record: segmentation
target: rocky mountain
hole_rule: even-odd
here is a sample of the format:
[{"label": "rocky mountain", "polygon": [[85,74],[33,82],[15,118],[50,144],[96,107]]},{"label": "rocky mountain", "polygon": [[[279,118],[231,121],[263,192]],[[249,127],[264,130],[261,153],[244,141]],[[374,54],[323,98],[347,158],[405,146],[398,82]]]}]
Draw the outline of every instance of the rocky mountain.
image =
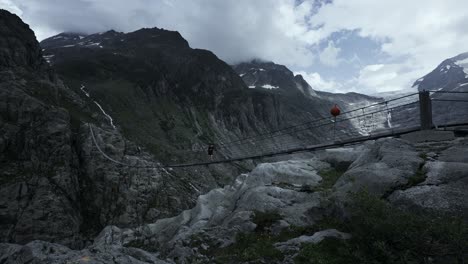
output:
[{"label": "rocky mountain", "polygon": [[439,90],[446,91],[450,91],[467,89],[468,83],[468,53],[464,53],[451,58],[445,60],[440,64],[431,72],[423,77],[417,80],[412,86],[420,91],[426,90],[439,91]]},{"label": "rocky mountain", "polygon": [[[344,112],[368,106],[383,101],[382,98],[349,92],[344,94],[316,91],[305,81],[301,75],[294,75],[287,67],[271,62],[265,62],[257,59],[251,61],[238,64],[232,66],[250,89],[260,90],[269,93],[283,95],[288,95],[294,98],[307,98],[312,101],[316,102],[318,108],[323,116],[329,116],[329,109],[336,104]],[[345,134],[349,132],[351,134],[356,133],[364,135],[369,133],[363,126],[361,120],[353,119],[347,122],[340,123],[339,128]],[[376,128],[383,128],[387,127],[387,115],[376,116],[374,122],[378,124]],[[329,132],[331,128],[327,128]]]},{"label": "rocky mountain", "polygon": [[316,96],[315,92],[309,84],[303,79],[301,75],[294,75],[288,68],[283,65],[279,65],[272,62],[264,62],[260,60],[254,60],[250,61],[231,66],[234,69],[244,81],[249,88],[253,89],[257,88],[274,90],[275,92],[289,94],[297,94],[299,93],[306,97]]},{"label": "rocky mountain", "polygon": [[[294,77],[283,65],[282,70],[289,74],[273,85],[280,85],[290,90],[284,94],[258,89],[249,89],[235,71],[209,51],[192,49],[179,33],[160,29],[152,28],[126,34],[113,31],[85,36],[69,34],[62,34],[45,40],[40,44],[44,49],[44,56],[64,80],[67,85],[93,108],[101,108],[108,115],[107,128],[120,130],[127,137],[154,154],[157,158],[166,163],[173,163],[207,159],[199,154],[204,153],[207,144],[211,142],[222,143],[283,128],[327,115],[330,107],[330,102],[300,92],[296,87],[303,87],[305,91],[314,92],[301,77]],[[219,155],[230,156],[251,152],[258,149],[249,143],[226,148]],[[320,142],[323,132],[319,131],[306,131],[300,136],[307,137],[312,142]],[[294,135],[286,140],[300,144],[301,140]]]},{"label": "rocky mountain", "polygon": [[[36,239],[60,243],[77,249],[89,243],[100,230],[109,224],[124,227],[153,222],[157,219],[174,215],[194,205],[196,196],[218,186],[230,183],[235,176],[253,166],[248,163],[171,170],[161,167],[161,163],[206,160],[205,147],[209,142],[224,142],[281,128],[328,114],[329,102],[297,93],[277,94],[262,90],[248,88],[235,71],[208,51],[192,49],[179,33],[155,28],[141,30],[127,34],[111,31],[87,36],[68,33],[53,37],[38,44],[32,31],[15,15],[2,10],[0,17],[2,63],[0,71],[1,115],[0,161],[2,165],[0,191],[1,241],[23,243]],[[326,131],[305,130],[301,135],[287,135],[279,141],[274,138],[259,146],[252,142],[223,149],[217,155],[245,154],[254,151],[268,151],[287,140],[291,144],[321,141]],[[110,161],[108,157],[117,162],[132,165],[123,166]]]},{"label": "rocky mountain", "polygon": [[[256,59],[251,61],[238,64],[232,66],[250,89],[270,90],[271,93],[286,94],[293,94],[298,96],[302,96],[316,100],[319,99],[325,102],[330,106],[337,104],[344,110],[349,110],[383,101],[382,98],[352,92],[344,94],[334,93],[330,93],[322,91],[316,91],[306,82],[300,74],[296,75],[285,66],[277,64],[273,62],[267,62]],[[324,109],[326,112],[330,109]]]},{"label": "rocky mountain", "polygon": [[448,123],[460,123],[467,122],[466,113],[468,113],[468,93],[446,93],[449,92],[468,92],[468,53],[463,53],[451,58],[445,60],[440,64],[431,72],[418,80],[413,84],[413,88],[416,88],[420,91],[426,90],[431,91],[440,91],[441,93],[432,94],[433,116],[435,125],[438,125]]}]

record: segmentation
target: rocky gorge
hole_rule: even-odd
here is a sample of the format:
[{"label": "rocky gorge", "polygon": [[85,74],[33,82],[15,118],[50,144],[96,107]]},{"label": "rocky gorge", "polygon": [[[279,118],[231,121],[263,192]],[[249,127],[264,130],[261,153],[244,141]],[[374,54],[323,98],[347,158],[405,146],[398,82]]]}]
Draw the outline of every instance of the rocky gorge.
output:
[{"label": "rocky gorge", "polygon": [[[0,9],[0,263],[458,263],[467,259],[468,238],[467,219],[468,140],[464,137],[451,137],[436,142],[417,142],[403,138],[388,138],[348,147],[282,157],[186,168],[169,168],[163,164],[206,160],[205,147],[212,142],[227,142],[326,116],[330,104],[337,99],[347,108],[346,102],[379,102],[379,98],[356,94],[336,95],[315,91],[303,79],[283,66],[267,62],[254,61],[230,67],[209,51],[192,49],[179,33],[155,28],[126,33],[112,31],[85,36],[69,33],[61,34],[38,43],[29,27],[16,16]],[[321,142],[327,133],[319,130],[306,130],[302,134],[287,136],[288,143],[305,144]],[[251,153],[263,147],[248,142],[216,153],[220,157]],[[264,143],[266,148],[283,143],[272,139]]]}]

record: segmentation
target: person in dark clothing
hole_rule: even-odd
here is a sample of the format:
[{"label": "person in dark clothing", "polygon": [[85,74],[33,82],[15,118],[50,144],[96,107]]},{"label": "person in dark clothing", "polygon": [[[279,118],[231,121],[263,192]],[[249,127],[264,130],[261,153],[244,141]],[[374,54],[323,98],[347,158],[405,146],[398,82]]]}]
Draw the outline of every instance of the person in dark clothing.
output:
[{"label": "person in dark clothing", "polygon": [[208,149],[208,155],[209,155],[211,160],[213,160],[213,156],[215,148],[214,144],[209,144]]}]

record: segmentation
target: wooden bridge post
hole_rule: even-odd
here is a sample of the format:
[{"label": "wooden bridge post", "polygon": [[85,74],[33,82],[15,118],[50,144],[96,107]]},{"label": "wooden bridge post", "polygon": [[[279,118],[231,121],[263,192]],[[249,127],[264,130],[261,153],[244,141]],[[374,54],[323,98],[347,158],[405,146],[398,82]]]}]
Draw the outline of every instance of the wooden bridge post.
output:
[{"label": "wooden bridge post", "polygon": [[430,96],[430,92],[424,90],[424,91],[419,92],[420,113],[420,124],[421,130],[428,130],[432,129],[433,124],[432,119],[432,105]]}]

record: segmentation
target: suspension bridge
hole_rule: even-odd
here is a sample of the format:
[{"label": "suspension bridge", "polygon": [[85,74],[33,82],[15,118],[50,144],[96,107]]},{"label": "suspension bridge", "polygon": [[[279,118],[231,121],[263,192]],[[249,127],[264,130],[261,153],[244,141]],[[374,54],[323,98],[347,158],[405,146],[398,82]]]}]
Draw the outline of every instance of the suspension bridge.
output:
[{"label": "suspension bridge", "polygon": [[[93,143],[102,156],[111,162],[124,166],[136,168],[175,168],[201,166],[265,158],[283,155],[341,147],[386,137],[395,137],[412,132],[458,126],[468,125],[468,91],[424,91],[413,93],[388,100],[345,111],[334,117],[330,116],[321,118],[263,133],[226,142],[220,142],[216,143],[217,158],[209,161],[166,165],[161,164],[146,166],[131,165],[111,157],[102,150],[93,130],[92,125],[88,124]],[[321,135],[319,140],[316,135]]]}]

